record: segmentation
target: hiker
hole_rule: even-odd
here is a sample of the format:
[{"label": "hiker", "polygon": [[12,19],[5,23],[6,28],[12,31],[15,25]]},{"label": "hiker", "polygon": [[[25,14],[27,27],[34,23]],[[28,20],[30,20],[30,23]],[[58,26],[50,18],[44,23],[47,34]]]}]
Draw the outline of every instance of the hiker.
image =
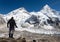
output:
[{"label": "hiker", "polygon": [[7,26],[9,29],[9,38],[13,38],[14,30],[15,32],[15,26],[17,29],[17,26],[13,17],[11,17],[11,19],[7,22]]}]

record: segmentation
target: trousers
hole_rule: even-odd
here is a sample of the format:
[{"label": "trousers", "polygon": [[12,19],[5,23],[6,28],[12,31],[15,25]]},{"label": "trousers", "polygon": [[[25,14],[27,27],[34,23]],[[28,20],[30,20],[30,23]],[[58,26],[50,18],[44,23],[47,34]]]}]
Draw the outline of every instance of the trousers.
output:
[{"label": "trousers", "polygon": [[13,38],[13,35],[15,30],[9,30],[9,38]]}]

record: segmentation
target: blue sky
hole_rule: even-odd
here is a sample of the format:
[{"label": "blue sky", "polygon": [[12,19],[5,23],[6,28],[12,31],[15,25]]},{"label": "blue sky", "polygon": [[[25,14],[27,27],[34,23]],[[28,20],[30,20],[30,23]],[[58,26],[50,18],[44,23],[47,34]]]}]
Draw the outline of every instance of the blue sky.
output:
[{"label": "blue sky", "polygon": [[21,7],[23,7],[29,12],[33,11],[37,11],[41,10],[43,6],[47,4],[52,8],[58,11],[60,11],[60,0],[0,0],[0,13],[2,14],[6,14],[12,11],[13,10],[17,9]]}]

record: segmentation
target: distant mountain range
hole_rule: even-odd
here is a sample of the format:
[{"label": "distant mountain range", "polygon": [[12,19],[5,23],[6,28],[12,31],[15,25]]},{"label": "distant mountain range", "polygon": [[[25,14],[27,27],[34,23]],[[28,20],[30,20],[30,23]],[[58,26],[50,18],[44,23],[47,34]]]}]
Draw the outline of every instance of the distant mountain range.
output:
[{"label": "distant mountain range", "polygon": [[14,18],[18,27],[16,30],[20,31],[18,30],[25,31],[23,30],[28,31],[34,33],[38,33],[51,34],[60,34],[60,28],[59,30],[60,26],[60,12],[57,11],[51,8],[47,5],[46,5],[42,8],[43,9],[37,12],[33,12],[35,11],[31,12],[25,11],[27,10],[22,7],[12,11],[9,13],[5,15],[0,15],[0,24],[7,23],[7,22],[11,17],[15,17]]}]

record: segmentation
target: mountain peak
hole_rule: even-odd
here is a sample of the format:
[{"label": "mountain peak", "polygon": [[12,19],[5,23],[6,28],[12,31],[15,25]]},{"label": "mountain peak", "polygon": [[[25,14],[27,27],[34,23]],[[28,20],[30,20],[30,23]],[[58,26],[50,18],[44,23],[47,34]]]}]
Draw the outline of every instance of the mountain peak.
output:
[{"label": "mountain peak", "polygon": [[41,11],[41,12],[46,13],[51,12],[53,10],[49,7],[50,6],[46,4]]},{"label": "mountain peak", "polygon": [[46,4],[43,8],[46,9],[50,9],[50,6]]},{"label": "mountain peak", "polygon": [[48,7],[50,6],[46,4],[44,7]]},{"label": "mountain peak", "polygon": [[19,8],[19,10],[26,10],[24,9],[26,8],[23,7]]},{"label": "mountain peak", "polygon": [[24,7],[20,7],[18,10],[23,12],[27,12],[27,11]]},{"label": "mountain peak", "polygon": [[7,14],[13,14],[24,13],[28,13],[27,10],[23,7],[21,7],[17,9],[12,11],[9,13]]}]

